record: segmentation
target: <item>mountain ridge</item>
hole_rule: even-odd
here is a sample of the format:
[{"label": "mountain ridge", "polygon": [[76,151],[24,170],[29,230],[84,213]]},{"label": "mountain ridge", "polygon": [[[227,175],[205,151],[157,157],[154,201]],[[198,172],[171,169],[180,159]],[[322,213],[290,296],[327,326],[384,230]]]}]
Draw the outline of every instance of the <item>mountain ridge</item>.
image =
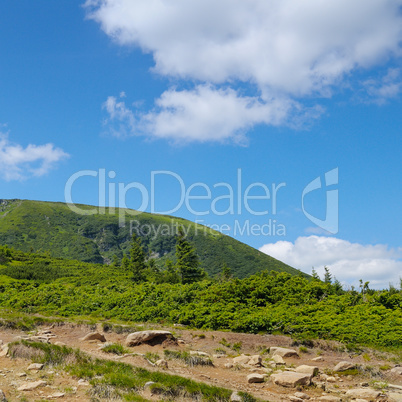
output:
[{"label": "mountain ridge", "polygon": [[[120,215],[123,209],[103,207],[101,213],[81,215],[71,211],[67,203],[13,199],[0,199],[0,244],[11,246],[22,251],[48,251],[52,256],[96,263],[110,263],[116,255],[120,260],[128,250],[131,237],[132,225],[119,226]],[[174,253],[176,240],[174,229],[181,225],[195,247],[201,262],[201,266],[210,275],[214,276],[220,273],[223,264],[229,265],[235,277],[243,278],[264,270],[290,273],[294,275],[300,274],[300,271],[229,236],[185,219],[171,216],[142,212],[135,215],[136,228],[146,251],[150,256],[158,258],[161,264],[167,259],[175,259]],[[84,211],[100,207],[82,204],[74,204]],[[137,211],[125,209],[123,213],[133,214]],[[149,228],[154,229],[153,233]]]}]

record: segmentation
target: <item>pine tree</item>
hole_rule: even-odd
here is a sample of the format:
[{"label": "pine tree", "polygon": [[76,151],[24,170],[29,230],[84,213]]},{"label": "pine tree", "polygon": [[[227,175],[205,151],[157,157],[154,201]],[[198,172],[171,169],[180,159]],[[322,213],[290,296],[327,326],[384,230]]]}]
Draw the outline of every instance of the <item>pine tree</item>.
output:
[{"label": "pine tree", "polygon": [[311,274],[313,279],[318,280],[320,280],[320,278],[314,267],[312,269],[312,274]]},{"label": "pine tree", "polygon": [[324,268],[325,272],[324,277],[324,283],[331,284],[332,282],[332,276],[330,272],[328,267],[326,265]]},{"label": "pine tree", "polygon": [[170,260],[166,260],[166,269],[164,273],[165,281],[168,283],[176,283],[180,282],[180,279],[177,271],[172,261]]},{"label": "pine tree", "polygon": [[130,262],[129,267],[133,274],[133,281],[138,282],[143,281],[145,278],[146,263],[145,262],[145,253],[141,244],[141,239],[135,234],[132,235],[130,254]]},{"label": "pine tree", "polygon": [[124,255],[121,262],[121,266],[123,270],[127,270],[129,269],[130,261],[127,256],[128,255]]},{"label": "pine tree", "polygon": [[229,280],[232,276],[232,271],[230,267],[228,267],[226,263],[223,263],[221,274],[222,280],[227,281],[225,280]]},{"label": "pine tree", "polygon": [[198,256],[193,245],[186,239],[182,228],[180,227],[179,229],[176,246],[176,253],[177,261],[176,266],[180,279],[183,284],[196,282],[202,279],[205,275],[201,268]]}]

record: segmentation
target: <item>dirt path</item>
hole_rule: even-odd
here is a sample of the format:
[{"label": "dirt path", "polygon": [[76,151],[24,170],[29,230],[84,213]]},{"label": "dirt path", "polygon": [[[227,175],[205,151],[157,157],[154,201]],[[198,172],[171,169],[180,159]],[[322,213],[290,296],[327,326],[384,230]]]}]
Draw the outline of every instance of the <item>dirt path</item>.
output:
[{"label": "dirt path", "polygon": [[[247,383],[247,376],[251,373],[267,374],[284,366],[276,367],[268,362],[269,355],[264,353],[268,347],[277,346],[296,349],[299,354],[299,358],[286,358],[286,367],[291,370],[300,365],[317,366],[325,379],[325,372],[333,369],[337,363],[344,360],[373,368],[371,374],[335,377],[336,381],[331,383],[326,382],[326,394],[320,386],[310,386],[299,390],[310,396],[311,400],[320,400],[325,394],[342,397],[345,391],[351,388],[360,388],[365,383],[386,382],[402,386],[402,375],[396,375],[385,369],[395,367],[393,363],[388,360],[389,356],[368,353],[360,355],[352,355],[336,350],[336,343],[322,342],[321,347],[301,348],[293,345],[290,337],[267,335],[238,334],[228,332],[188,330],[182,327],[162,328],[172,332],[181,342],[177,345],[169,345],[165,347],[158,345],[152,346],[145,344],[130,348],[130,352],[137,354],[123,357],[101,351],[102,342],[96,341],[80,341],[82,337],[94,330],[85,325],[62,324],[53,326],[48,329],[51,333],[50,343],[61,342],[70,347],[77,348],[95,357],[120,361],[151,370],[159,369],[141,355],[148,353],[157,354],[160,358],[164,358],[164,350],[188,351],[200,351],[210,355],[214,366],[201,366],[189,367],[179,360],[168,360],[168,367],[164,371],[213,385],[240,391],[245,391],[263,400],[276,401],[289,401],[298,389],[279,386],[270,381],[253,384]],[[30,363],[25,360],[0,357],[0,387],[11,401],[29,400],[35,401],[47,399],[57,392],[64,393],[63,400],[85,401],[90,399],[87,393],[88,385],[80,383],[75,379],[56,369],[45,369],[36,373],[26,369]],[[235,365],[231,369],[224,365],[233,364],[233,358],[241,353],[248,355],[262,355],[264,367]],[[17,391],[18,386],[28,380],[42,380],[47,382],[46,386],[33,391]],[[0,330],[0,340],[7,343],[26,335],[20,331]],[[127,333],[105,332],[106,342],[124,344]],[[376,400],[391,400],[384,396]],[[98,325],[97,331],[102,332],[102,327]],[[319,356],[321,361],[311,361]],[[154,325],[152,329],[163,329]]]}]

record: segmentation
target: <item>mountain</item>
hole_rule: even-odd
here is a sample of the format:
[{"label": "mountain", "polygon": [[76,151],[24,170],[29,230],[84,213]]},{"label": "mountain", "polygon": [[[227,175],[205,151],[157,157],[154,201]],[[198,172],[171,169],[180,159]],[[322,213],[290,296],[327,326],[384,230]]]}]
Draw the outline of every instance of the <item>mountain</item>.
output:
[{"label": "mountain", "polygon": [[[96,263],[110,263],[115,255],[120,259],[128,251],[131,237],[130,231],[140,235],[144,249],[152,256],[158,258],[161,265],[167,258],[174,260],[177,228],[182,226],[189,239],[194,245],[200,258],[202,268],[209,274],[213,276],[220,272],[224,263],[231,268],[234,276],[244,278],[262,270],[286,272],[296,275],[301,272],[282,262],[228,236],[187,220],[170,216],[145,213],[133,215],[137,211],[102,208],[85,205],[77,205],[81,212],[77,213],[72,211],[67,204],[63,203],[23,200],[13,200],[0,200],[0,244],[11,246],[19,250],[49,252],[51,256]],[[123,212],[128,217],[126,226],[118,225]]]}]

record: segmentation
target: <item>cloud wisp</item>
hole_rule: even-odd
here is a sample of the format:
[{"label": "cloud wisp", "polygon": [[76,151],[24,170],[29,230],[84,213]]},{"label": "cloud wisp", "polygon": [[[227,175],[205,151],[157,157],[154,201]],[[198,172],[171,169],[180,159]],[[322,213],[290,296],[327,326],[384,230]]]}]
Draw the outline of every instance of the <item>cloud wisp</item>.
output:
[{"label": "cloud wisp", "polygon": [[[195,0],[191,2],[173,2],[165,0],[86,0],[87,17],[98,22],[104,32],[120,46],[135,46],[152,55],[155,63],[153,69],[159,75],[173,79],[191,89],[169,88],[156,100],[154,109],[135,119],[136,133],[182,141],[219,141],[230,138],[236,141],[248,130],[258,124],[276,125],[292,123],[295,108],[301,110],[304,99],[319,101],[321,97],[328,97],[358,70],[367,70],[401,56],[402,20],[400,9],[402,0],[356,0],[352,2],[345,0],[254,0],[247,2],[239,0]],[[367,92],[377,92],[380,97],[396,96],[399,89],[384,82],[382,86],[366,82]],[[120,128],[132,133],[125,115],[114,115],[115,122],[121,117]],[[256,94],[245,96],[239,89],[246,83]],[[230,112],[230,119],[225,119]]]},{"label": "cloud wisp", "polygon": [[38,177],[45,175],[54,168],[56,163],[70,156],[59,148],[50,143],[43,145],[38,145],[30,144],[25,148],[18,144],[12,143],[9,139],[7,134],[0,133],[0,170],[2,174],[2,178],[7,181],[16,180],[23,180],[33,176]]},{"label": "cloud wisp", "polygon": [[391,282],[395,286],[399,285],[402,268],[402,249],[392,249],[385,245],[363,245],[332,237],[314,236],[298,237],[294,243],[287,241],[280,241],[262,246],[261,251],[305,272],[310,274],[313,267],[323,279],[324,266],[327,266],[336,278],[345,284],[357,286],[360,279],[364,281],[370,281],[370,286],[374,288],[387,288]]}]

